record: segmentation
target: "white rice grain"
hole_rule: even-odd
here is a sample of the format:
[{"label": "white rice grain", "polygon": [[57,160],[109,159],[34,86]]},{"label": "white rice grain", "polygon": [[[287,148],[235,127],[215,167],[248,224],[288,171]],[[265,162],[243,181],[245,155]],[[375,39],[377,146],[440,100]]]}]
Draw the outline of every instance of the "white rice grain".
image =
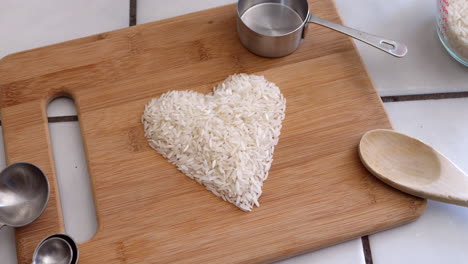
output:
[{"label": "white rice grain", "polygon": [[246,211],[250,211],[254,205],[259,206],[258,200],[262,192],[263,181],[268,177],[268,172],[272,162],[274,147],[278,142],[282,121],[285,116],[286,102],[278,87],[261,76],[242,74],[236,74],[228,77],[225,81],[214,88],[213,92],[205,95],[191,91],[170,91],[150,101],[146,106],[142,118],[146,137],[150,146],[155,149],[189,177],[203,185],[214,194]]},{"label": "white rice grain", "polygon": [[447,38],[449,39],[451,47],[462,57],[466,60],[468,60],[468,0],[448,0],[447,11]]}]

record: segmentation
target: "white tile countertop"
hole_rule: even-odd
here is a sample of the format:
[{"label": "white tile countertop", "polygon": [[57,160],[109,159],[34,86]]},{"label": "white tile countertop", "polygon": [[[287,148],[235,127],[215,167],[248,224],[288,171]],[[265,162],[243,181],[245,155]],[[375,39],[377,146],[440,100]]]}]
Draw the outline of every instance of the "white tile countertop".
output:
[{"label": "white tile countertop", "polygon": [[[435,0],[395,0],[390,2],[385,0],[335,0],[339,11],[345,24],[362,30],[406,43],[410,49],[406,58],[397,59],[358,42],[357,46],[373,82],[382,99],[395,129],[426,141],[459,165],[464,171],[468,171],[468,69],[455,61],[445,51],[437,38],[435,30]],[[175,0],[171,1],[155,0],[102,0],[98,1],[44,0],[19,1],[14,0],[3,0],[0,4],[0,57],[15,52],[107,31],[126,27],[132,24],[149,22],[217,6],[237,2],[232,0]],[[354,240],[279,262],[286,264],[324,263],[329,264],[354,263],[358,264],[423,263],[468,263],[468,208],[449,205],[430,201],[427,209],[421,218],[410,224],[372,235],[367,238]],[[93,235],[96,225],[92,199],[83,200],[83,193],[90,192],[85,158],[81,144],[81,138],[73,102],[68,99],[57,99],[48,106],[49,125],[54,155],[59,182],[66,231],[79,241],[84,241]],[[0,232],[0,264],[16,264],[13,228],[3,228]],[[0,169],[5,167],[3,140],[0,140]],[[80,208],[80,210],[68,210],[67,208]]]}]

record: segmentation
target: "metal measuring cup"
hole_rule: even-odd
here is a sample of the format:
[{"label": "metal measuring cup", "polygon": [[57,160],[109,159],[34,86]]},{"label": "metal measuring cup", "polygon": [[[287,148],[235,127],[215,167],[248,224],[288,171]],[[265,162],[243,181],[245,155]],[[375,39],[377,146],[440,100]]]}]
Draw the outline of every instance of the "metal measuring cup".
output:
[{"label": "metal measuring cup", "polygon": [[407,51],[407,47],[403,44],[396,41],[362,32],[315,16],[309,12],[309,5],[307,0],[239,0],[237,7],[238,15],[237,24],[238,34],[241,42],[247,49],[255,54],[265,57],[280,57],[285,56],[295,51],[299,46],[303,38],[308,23],[315,23],[330,28],[359,40],[397,57],[402,57],[406,55]]}]

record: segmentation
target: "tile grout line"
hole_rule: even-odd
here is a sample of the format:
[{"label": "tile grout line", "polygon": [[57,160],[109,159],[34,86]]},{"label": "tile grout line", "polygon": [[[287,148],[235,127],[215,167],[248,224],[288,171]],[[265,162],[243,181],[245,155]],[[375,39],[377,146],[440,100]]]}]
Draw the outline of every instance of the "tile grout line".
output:
[{"label": "tile grout line", "polygon": [[396,102],[413,101],[428,100],[432,100],[449,99],[464,98],[468,97],[468,92],[450,92],[448,93],[442,93],[420,94],[406,95],[386,96],[382,96],[381,98],[384,103],[389,102]]},{"label": "tile grout line", "polygon": [[135,26],[137,23],[137,0],[130,0],[129,4],[130,4],[129,22],[129,26]]},{"label": "tile grout line", "polygon": [[[382,96],[381,99],[384,103],[389,102],[396,102],[415,101],[434,100],[447,99],[468,98],[468,92],[453,92],[451,93],[442,93],[424,94],[406,95],[386,96]],[[69,116],[64,116],[48,117],[48,122],[52,123],[57,122],[65,122],[78,121],[78,115],[71,115]],[[131,1],[136,3],[136,0],[131,0]],[[1,125],[1,119],[0,121],[0,127]]]},{"label": "tile grout line", "polygon": [[369,236],[364,236],[362,237],[361,237],[364,254],[365,259],[365,263],[368,264],[373,264],[373,262],[370,245],[369,238]]},{"label": "tile grout line", "polygon": [[48,117],[48,123],[66,122],[71,122],[78,121],[78,116],[76,115],[71,115],[69,116],[62,116]]},{"label": "tile grout line", "polygon": [[[451,92],[449,93],[442,93],[420,94],[406,95],[384,96],[380,96],[381,100],[385,103],[390,102],[400,102],[413,101],[436,100],[447,99],[468,98],[468,92]],[[78,121],[78,115],[71,115],[69,116],[64,116],[48,117],[48,122],[52,123],[57,122],[65,122]],[[136,0],[130,0],[130,26],[136,24]],[[0,119],[0,127],[2,123]]]},{"label": "tile grout line", "polygon": [[[68,122],[73,122],[78,121],[78,116],[76,115],[71,115],[69,116],[60,116],[48,117],[48,123]],[[0,119],[0,126],[2,126],[2,122]]]}]

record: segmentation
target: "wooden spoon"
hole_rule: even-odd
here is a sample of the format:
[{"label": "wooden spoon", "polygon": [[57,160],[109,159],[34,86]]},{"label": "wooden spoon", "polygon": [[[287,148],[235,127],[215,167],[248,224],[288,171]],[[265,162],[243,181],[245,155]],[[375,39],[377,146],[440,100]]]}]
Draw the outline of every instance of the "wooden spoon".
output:
[{"label": "wooden spoon", "polygon": [[400,133],[390,130],[379,129],[367,132],[362,138],[359,145],[359,151],[361,160],[367,169],[378,178],[393,187],[410,194],[420,197],[463,206],[468,206],[468,176],[447,158],[426,144],[416,139]]}]

